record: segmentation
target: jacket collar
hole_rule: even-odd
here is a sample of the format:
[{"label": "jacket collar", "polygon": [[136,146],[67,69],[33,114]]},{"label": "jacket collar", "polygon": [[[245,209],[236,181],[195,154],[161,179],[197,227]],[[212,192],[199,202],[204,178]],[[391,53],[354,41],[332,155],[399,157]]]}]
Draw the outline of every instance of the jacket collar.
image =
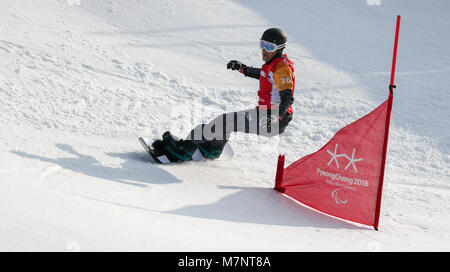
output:
[{"label": "jacket collar", "polygon": [[279,50],[278,50],[276,55],[271,59],[269,61],[265,63],[267,65],[271,63],[274,59],[280,58],[284,57],[282,55],[282,52]]}]

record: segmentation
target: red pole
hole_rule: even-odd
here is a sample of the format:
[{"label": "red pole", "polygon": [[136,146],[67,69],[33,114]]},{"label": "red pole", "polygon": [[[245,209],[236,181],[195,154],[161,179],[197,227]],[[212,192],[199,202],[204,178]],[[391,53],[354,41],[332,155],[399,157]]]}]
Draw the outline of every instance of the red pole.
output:
[{"label": "red pole", "polygon": [[280,192],[284,192],[284,190],[285,189],[281,188],[281,183],[283,179],[284,166],[285,160],[285,156],[280,154],[278,158],[277,169],[275,181],[275,185],[274,189],[280,191]]},{"label": "red pole", "polygon": [[374,226],[375,230],[378,230],[379,219],[380,213],[382,193],[383,185],[385,170],[386,157],[388,141],[389,133],[390,121],[392,108],[393,96],[393,90],[395,87],[394,83],[396,63],[397,51],[399,33],[400,23],[401,16],[399,14],[397,17],[394,47],[392,65],[390,82],[389,91],[389,97],[387,113],[386,121],[384,142],[382,159],[381,172],[378,191],[377,196],[377,201],[375,215],[375,219]]},{"label": "red pole", "polygon": [[399,34],[400,22],[401,16],[399,15],[397,15],[396,28],[395,37],[394,48],[392,64],[391,72],[390,85],[394,85],[395,72],[396,66],[397,51],[398,43],[398,38]]}]

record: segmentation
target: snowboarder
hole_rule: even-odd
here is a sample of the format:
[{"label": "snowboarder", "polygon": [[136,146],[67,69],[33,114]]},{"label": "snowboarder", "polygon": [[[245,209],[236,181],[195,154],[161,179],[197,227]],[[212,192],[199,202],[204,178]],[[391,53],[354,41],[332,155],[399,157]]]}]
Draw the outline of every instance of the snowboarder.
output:
[{"label": "snowboarder", "polygon": [[[207,124],[201,124],[194,128],[184,140],[173,136],[168,130],[164,133],[161,140],[156,140],[151,147],[151,154],[155,161],[162,163],[191,160],[195,150],[199,150],[204,158],[215,159],[219,157],[232,132],[241,132],[269,136],[273,136],[283,133],[286,127],[292,119],[293,111],[292,107],[295,82],[293,62],[282,52],[287,43],[287,34],[279,28],[269,28],[263,33],[259,43],[264,63],[262,68],[254,68],[246,65],[237,60],[232,60],[227,63],[227,69],[235,70],[247,77],[258,79],[260,87],[258,93],[259,98],[258,107],[236,112],[226,113],[217,117]],[[163,162],[160,158],[165,157]]]}]

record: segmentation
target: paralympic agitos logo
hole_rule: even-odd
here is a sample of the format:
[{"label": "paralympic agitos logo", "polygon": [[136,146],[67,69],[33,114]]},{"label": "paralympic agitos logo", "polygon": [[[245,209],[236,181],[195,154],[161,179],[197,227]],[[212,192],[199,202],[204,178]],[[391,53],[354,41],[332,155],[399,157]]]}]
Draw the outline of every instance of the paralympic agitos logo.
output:
[{"label": "paralympic agitos logo", "polygon": [[344,192],[340,189],[336,189],[332,191],[331,194],[332,200],[333,198],[336,203],[337,204],[344,204],[348,203],[348,200]]},{"label": "paralympic agitos logo", "polygon": [[[358,173],[358,170],[355,163],[363,160],[363,158],[355,158],[356,148],[353,148],[353,151],[351,157],[344,153],[340,154],[338,154],[338,144],[335,144],[335,147],[334,152],[327,150],[328,154],[332,155],[330,161],[329,159],[328,166],[330,166],[334,161],[337,168],[340,168],[338,158],[342,157],[346,158],[348,162],[346,166],[345,165],[344,170],[346,170],[351,166],[353,166],[354,173]],[[331,196],[333,200],[334,200],[336,204],[347,204],[348,200],[346,195],[344,191],[338,188],[339,189],[335,189],[331,192]],[[340,179],[344,178],[346,182],[347,181],[352,179],[350,179],[346,178],[339,175]]]}]

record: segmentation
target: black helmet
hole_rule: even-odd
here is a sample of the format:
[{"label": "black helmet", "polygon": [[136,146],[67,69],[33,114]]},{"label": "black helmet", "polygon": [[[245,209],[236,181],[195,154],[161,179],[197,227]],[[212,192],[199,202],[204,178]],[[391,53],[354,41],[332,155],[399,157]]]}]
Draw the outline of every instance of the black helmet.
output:
[{"label": "black helmet", "polygon": [[268,28],[262,35],[261,40],[269,42],[274,43],[277,45],[285,45],[287,41],[287,36],[285,32],[281,29],[277,28]]}]

